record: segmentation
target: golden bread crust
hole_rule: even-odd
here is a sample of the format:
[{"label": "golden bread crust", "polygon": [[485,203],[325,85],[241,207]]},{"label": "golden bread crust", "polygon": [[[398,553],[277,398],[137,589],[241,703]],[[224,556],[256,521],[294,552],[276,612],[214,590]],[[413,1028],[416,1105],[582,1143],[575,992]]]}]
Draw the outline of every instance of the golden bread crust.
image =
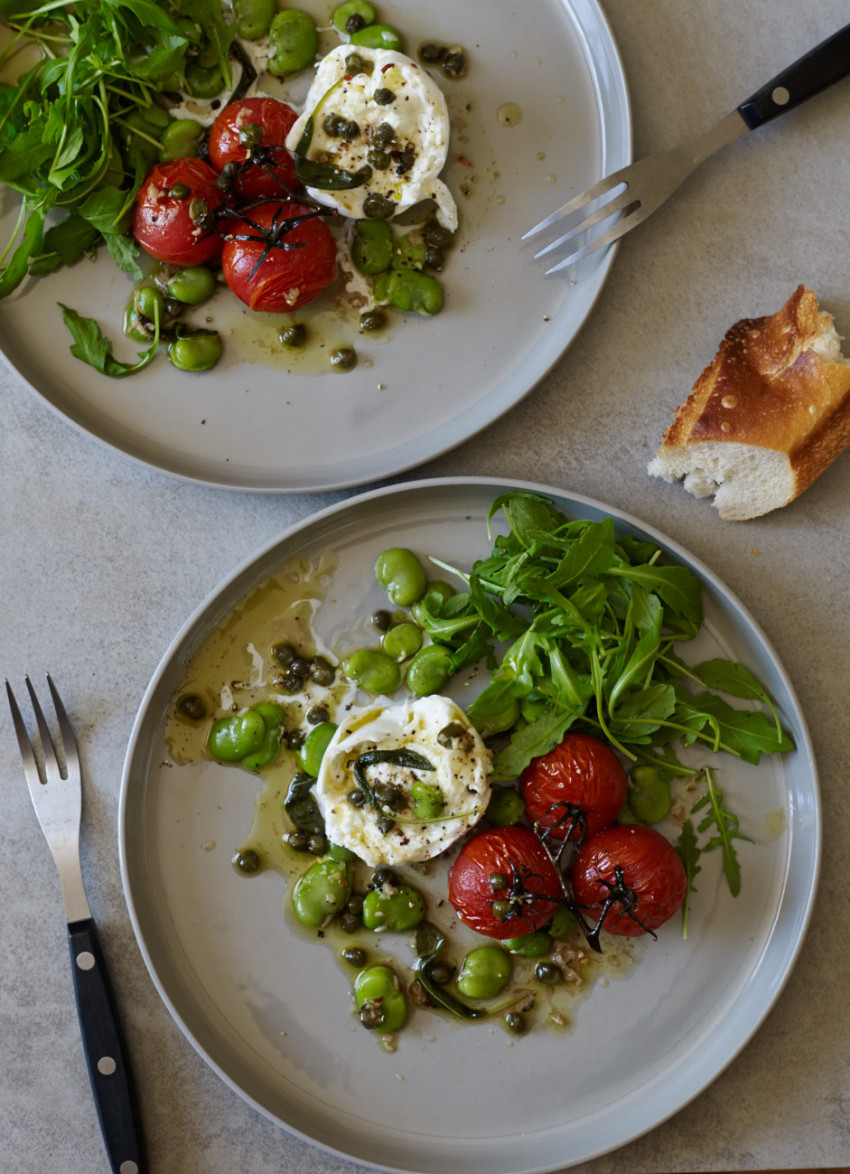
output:
[{"label": "golden bread crust", "polygon": [[772,316],[738,321],[726,334],[711,365],[701,374],[687,400],[677,410],[673,422],[664,434],[659,456],[671,448],[702,442],[736,442],[773,450],[787,455],[794,473],[796,494],[803,491],[850,443],[850,366],[824,361],[812,348],[822,331],[831,327],[831,316],[819,310],[816,295],[801,284],[783,308]]}]

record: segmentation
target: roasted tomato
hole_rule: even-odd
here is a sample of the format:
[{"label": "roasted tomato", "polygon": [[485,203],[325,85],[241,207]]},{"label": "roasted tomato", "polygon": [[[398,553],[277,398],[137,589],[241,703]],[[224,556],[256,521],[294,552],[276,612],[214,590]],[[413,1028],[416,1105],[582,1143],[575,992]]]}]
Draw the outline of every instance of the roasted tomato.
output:
[{"label": "roasted tomato", "polygon": [[222,269],[226,281],[233,293],[255,311],[284,312],[295,310],[316,298],[334,280],[337,250],[334,238],[327,226],[310,208],[292,203],[269,202],[247,211],[243,218],[228,221],[224,230]]},{"label": "roasted tomato", "polygon": [[297,117],[296,111],[284,103],[270,97],[250,97],[228,104],[216,117],[209,135],[209,156],[214,167],[220,172],[229,164],[237,165],[233,179],[233,190],[241,200],[283,199],[289,191],[296,191],[300,186],[292,156],[285,147],[285,140]]},{"label": "roasted tomato", "polygon": [[576,902],[598,918],[604,913],[602,928],[615,935],[638,936],[655,929],[671,918],[681,907],[687,891],[687,880],[684,865],[671,843],[656,830],[642,825],[619,825],[607,829],[587,840],[579,850],[571,873],[572,889]]},{"label": "roasted tomato", "polygon": [[216,229],[214,213],[224,201],[226,195],[218,188],[216,172],[205,161],[192,157],[185,157],[156,164],[147,175],[138,192],[132,232],[141,246],[153,257],[164,262],[182,266],[195,266],[217,259],[223,245]]},{"label": "roasted tomato", "polygon": [[586,836],[591,836],[611,825],[615,820],[626,799],[627,779],[622,767],[612,750],[599,740],[589,735],[570,732],[546,755],[533,759],[521,775],[521,790],[528,818],[542,829],[550,830],[553,838],[578,842]]},{"label": "roasted tomato", "polygon": [[501,940],[522,936],[542,927],[553,917],[563,892],[557,869],[533,832],[526,828],[511,826],[491,829],[473,835],[464,845],[449,873],[449,898],[461,920],[479,933]]}]

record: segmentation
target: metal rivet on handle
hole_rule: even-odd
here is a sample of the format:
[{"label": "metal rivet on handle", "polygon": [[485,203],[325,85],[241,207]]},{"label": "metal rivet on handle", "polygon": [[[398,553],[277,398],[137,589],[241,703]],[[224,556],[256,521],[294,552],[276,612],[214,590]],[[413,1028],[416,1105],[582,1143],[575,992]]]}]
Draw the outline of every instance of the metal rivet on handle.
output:
[{"label": "metal rivet on handle", "polygon": [[139,1174],[139,1168],[135,1162],[129,1159],[128,1161],[122,1162],[119,1168],[119,1174]]},{"label": "metal rivet on handle", "polygon": [[789,102],[791,94],[786,87],[778,86],[771,92],[771,98],[776,105],[783,106]]},{"label": "metal rivet on handle", "polygon": [[92,969],[95,964],[95,959],[92,953],[88,951],[82,951],[75,957],[76,965],[82,970],[87,971]]},{"label": "metal rivet on handle", "polygon": [[107,1076],[112,1075],[116,1071],[117,1065],[114,1059],[109,1056],[103,1056],[97,1062],[97,1070],[103,1075]]}]

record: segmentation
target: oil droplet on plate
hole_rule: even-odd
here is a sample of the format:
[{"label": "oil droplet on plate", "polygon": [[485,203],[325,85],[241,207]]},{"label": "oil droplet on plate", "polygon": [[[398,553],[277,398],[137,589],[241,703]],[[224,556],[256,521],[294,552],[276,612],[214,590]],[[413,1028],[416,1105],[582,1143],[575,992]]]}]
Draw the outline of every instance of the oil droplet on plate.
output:
[{"label": "oil droplet on plate", "polygon": [[522,110],[516,103],[508,102],[500,106],[498,110],[498,118],[501,125],[510,127],[516,125],[522,120],[523,114]]}]

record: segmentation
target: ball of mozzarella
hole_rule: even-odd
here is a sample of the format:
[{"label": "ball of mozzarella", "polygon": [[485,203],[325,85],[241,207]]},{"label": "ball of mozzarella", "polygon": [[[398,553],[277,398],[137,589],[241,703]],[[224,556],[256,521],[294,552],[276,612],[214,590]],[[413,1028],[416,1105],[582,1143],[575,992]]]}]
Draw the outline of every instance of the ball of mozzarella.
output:
[{"label": "ball of mozzarella", "polygon": [[[397,51],[356,47],[357,56],[373,66],[370,73],[347,74],[346,60],[355,48],[341,44],[321,60],[307,96],[304,111],[287,136],[286,146],[294,152],[299,145],[309,120],[313,120],[312,138],[305,157],[353,172],[369,165],[368,158],[375,130],[384,123],[390,125],[399,148],[408,154],[409,167],[400,171],[396,160],[384,170],[373,166],[369,180],[357,187],[335,191],[308,187],[309,194],[315,199],[354,219],[364,218],[363,202],[371,193],[387,198],[395,207],[394,215],[428,198],[436,202],[439,220],[452,232],[457,228],[457,208],[449,190],[439,176],[446,162],[450,134],[449,119],[445,96],[430,76],[414,60]],[[328,134],[324,125],[329,114],[357,124],[358,133],[348,140]],[[391,91],[393,100],[385,103],[375,100],[376,91]]]},{"label": "ball of mozzarella", "polygon": [[[339,726],[324,755],[314,793],[325,821],[329,841],[350,850],[372,867],[427,860],[441,854],[481,818],[490,797],[491,754],[461,708],[449,699],[437,695],[383,708],[371,708],[349,716]],[[366,801],[357,806],[349,797],[360,789],[353,765],[360,756],[376,750],[409,750],[427,760],[433,769],[421,769],[389,763],[373,764],[366,769],[370,789],[390,783],[397,797],[392,809],[380,810]],[[417,819],[410,787],[418,780],[439,790],[443,805],[438,816],[425,820]],[[383,831],[381,825],[392,821],[392,827]]]}]

